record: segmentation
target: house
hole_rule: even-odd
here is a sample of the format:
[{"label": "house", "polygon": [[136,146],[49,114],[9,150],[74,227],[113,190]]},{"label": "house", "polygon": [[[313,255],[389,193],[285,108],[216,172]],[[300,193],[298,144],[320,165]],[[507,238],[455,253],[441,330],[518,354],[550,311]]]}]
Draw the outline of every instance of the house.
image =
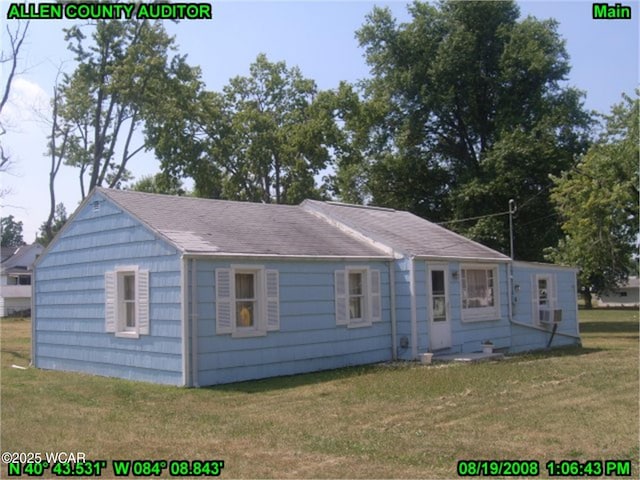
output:
[{"label": "house", "polygon": [[421,352],[479,352],[483,340],[491,340],[498,350],[517,351],[553,346],[578,344],[575,269],[511,261],[508,257],[404,211],[308,200],[297,206],[247,203],[161,195],[96,188],[83,202],[35,264],[32,359],[37,368],[75,371],[176,385],[202,386],[401,359],[414,361]]},{"label": "house", "polygon": [[1,247],[0,280],[0,317],[19,314],[28,314],[31,308],[31,298],[32,266],[37,257],[42,253],[45,248],[35,242],[34,244],[17,247]]},{"label": "house", "polygon": [[640,304],[640,279],[636,276],[630,276],[627,281],[608,292],[601,295],[597,298],[597,304],[601,307],[638,307]]}]

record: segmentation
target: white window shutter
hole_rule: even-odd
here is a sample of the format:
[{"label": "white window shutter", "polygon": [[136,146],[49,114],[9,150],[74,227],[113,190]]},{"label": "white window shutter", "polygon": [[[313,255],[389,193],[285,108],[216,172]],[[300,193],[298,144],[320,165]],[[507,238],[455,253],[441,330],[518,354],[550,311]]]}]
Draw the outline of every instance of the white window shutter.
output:
[{"label": "white window shutter", "polygon": [[139,270],[136,277],[137,285],[137,317],[138,335],[149,335],[150,329],[149,325],[150,321],[149,316],[149,270]]},{"label": "white window shutter", "polygon": [[279,274],[278,270],[266,270],[266,290],[267,330],[272,331],[279,330],[280,327],[279,322]]},{"label": "white window shutter", "polygon": [[345,270],[337,270],[335,273],[335,295],[336,317],[336,325],[348,325],[349,321],[347,299],[347,293],[346,274]]},{"label": "white window shutter", "polygon": [[370,270],[370,288],[371,314],[371,318],[372,322],[381,321],[381,295],[380,274],[380,270]]},{"label": "white window shutter", "polygon": [[116,332],[116,298],[117,294],[116,289],[116,273],[112,271],[105,272],[105,332]]},{"label": "white window shutter", "polygon": [[227,334],[232,333],[232,300],[231,283],[232,269],[216,269],[216,334]]}]

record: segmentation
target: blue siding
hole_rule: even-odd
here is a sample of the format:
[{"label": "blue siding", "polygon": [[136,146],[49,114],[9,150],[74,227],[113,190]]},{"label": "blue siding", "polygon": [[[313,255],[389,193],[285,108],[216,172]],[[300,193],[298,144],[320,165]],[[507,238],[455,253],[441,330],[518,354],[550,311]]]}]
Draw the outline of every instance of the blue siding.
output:
[{"label": "blue siding", "polygon": [[[97,192],[92,199],[101,201],[99,211],[94,211],[90,201],[74,217],[35,268],[34,365],[40,368],[65,370],[177,385],[183,383],[182,372],[180,256],[176,249],[156,237],[137,221]],[[136,265],[150,271],[150,335],[144,335],[137,339],[119,338],[105,331],[104,303],[105,299],[104,273],[120,265]]]},{"label": "blue siding", "polygon": [[229,268],[230,263],[199,259],[196,263],[197,295],[197,364],[199,385],[209,385],[272,376],[284,375],[391,360],[391,331],[389,297],[388,263],[374,262],[363,264],[381,271],[382,305],[382,320],[369,327],[355,328],[335,325],[334,272],[356,263],[304,261],[298,262],[248,262],[279,271],[280,301],[280,331],[269,331],[266,336],[249,338],[234,338],[230,335],[215,335],[215,268]]},{"label": "blue siding", "polygon": [[[395,276],[396,298],[397,345],[397,352],[399,360],[412,360],[411,340],[412,336],[411,319],[410,275],[409,270],[409,264],[410,260],[405,258],[394,262]],[[402,348],[403,343],[407,343],[408,347]]]},{"label": "blue siding", "polygon": [[[563,317],[552,342],[552,346],[573,345],[579,343],[579,339],[572,337],[578,335],[578,316],[576,300],[577,292],[575,271],[568,269],[532,264],[528,265],[519,263],[514,265],[513,270],[514,300],[514,308],[513,313],[515,321],[523,324],[534,325],[532,298],[532,293],[536,287],[534,283],[534,275],[541,274],[553,274],[556,283],[557,297],[557,308],[562,309]],[[522,351],[545,348],[551,335],[551,326],[546,332],[518,325],[512,325],[512,351]]]},{"label": "blue siding", "polygon": [[[491,340],[496,348],[510,348],[510,324],[508,314],[508,282],[507,265],[503,263],[498,265],[499,304],[500,308],[499,317],[495,319],[479,321],[462,321],[462,316],[461,274],[456,281],[452,282],[457,288],[457,295],[454,302],[458,313],[454,316],[453,329],[453,336],[455,351],[468,352],[482,351],[481,343],[486,340]],[[459,264],[455,264],[455,269],[459,268]],[[468,265],[469,261],[464,263]]]}]

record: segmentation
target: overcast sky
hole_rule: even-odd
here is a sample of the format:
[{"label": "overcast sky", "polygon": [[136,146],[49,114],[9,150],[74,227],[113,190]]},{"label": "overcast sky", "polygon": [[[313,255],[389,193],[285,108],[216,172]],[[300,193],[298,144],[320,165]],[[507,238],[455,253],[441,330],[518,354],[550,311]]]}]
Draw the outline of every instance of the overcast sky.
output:
[{"label": "overcast sky", "polygon": [[[286,60],[288,66],[299,65],[304,76],[314,79],[320,89],[335,88],[341,80],[353,82],[368,77],[368,69],[354,35],[374,5],[389,6],[399,22],[408,21],[407,2],[335,1],[213,1],[213,20],[183,21],[177,25],[168,22],[167,30],[175,36],[181,53],[188,54],[188,63],[200,66],[208,89],[220,90],[232,76],[248,74],[249,66],[262,51],[272,61]],[[34,20],[31,24],[20,58],[20,75],[15,79],[9,104],[3,113],[4,121],[10,126],[2,144],[10,151],[15,163],[10,174],[0,174],[1,187],[10,189],[11,193],[2,199],[2,216],[12,215],[24,224],[24,240],[32,243],[40,225],[47,217],[49,208],[48,189],[49,158],[45,157],[47,126],[41,117],[48,118],[50,94],[58,71],[72,72],[74,65],[72,54],[66,49],[62,29],[71,24],[67,21]],[[590,109],[606,113],[613,104],[620,102],[622,92],[632,95],[639,82],[639,0],[622,3],[632,7],[632,20],[592,20],[592,3],[580,0],[562,2],[546,1],[519,2],[522,16],[532,15],[540,19],[554,18],[560,22],[559,32],[565,40],[572,67],[568,83],[586,92],[585,106]],[[62,166],[57,183],[57,201],[65,203],[69,215],[75,210],[81,198],[76,169]],[[157,172],[158,164],[151,153],[132,159],[131,169],[136,177]],[[6,11],[10,2],[1,0],[2,9],[3,50],[6,50]]]}]

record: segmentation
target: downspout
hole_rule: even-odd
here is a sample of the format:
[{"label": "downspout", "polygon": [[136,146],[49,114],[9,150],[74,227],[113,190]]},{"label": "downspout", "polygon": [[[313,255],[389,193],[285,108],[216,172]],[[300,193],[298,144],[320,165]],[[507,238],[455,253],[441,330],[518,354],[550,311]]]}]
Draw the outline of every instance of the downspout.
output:
[{"label": "downspout", "polygon": [[413,360],[417,359],[417,314],[416,299],[415,276],[415,272],[414,257],[410,257],[409,261],[410,285],[411,321],[411,337],[412,359]]},{"label": "downspout", "polygon": [[192,380],[192,385],[199,388],[198,373],[198,358],[197,360],[198,333],[197,296],[197,277],[196,260],[192,258],[191,263],[191,326],[192,330],[191,345],[191,352],[192,356],[191,369],[193,377]]},{"label": "downspout", "polygon": [[181,294],[182,310],[181,314],[182,320],[182,370],[183,386],[187,387],[191,386],[190,364],[189,345],[189,322],[190,314],[189,316],[188,275],[188,261],[183,255],[181,265]]},{"label": "downspout", "polygon": [[37,318],[35,306],[36,304],[36,271],[34,267],[32,274],[31,289],[31,353],[31,357],[30,366],[37,367],[36,356],[36,326]]},{"label": "downspout", "polygon": [[397,328],[396,305],[395,273],[395,264],[393,260],[389,262],[390,307],[392,339],[392,358],[395,362],[397,359]]}]

